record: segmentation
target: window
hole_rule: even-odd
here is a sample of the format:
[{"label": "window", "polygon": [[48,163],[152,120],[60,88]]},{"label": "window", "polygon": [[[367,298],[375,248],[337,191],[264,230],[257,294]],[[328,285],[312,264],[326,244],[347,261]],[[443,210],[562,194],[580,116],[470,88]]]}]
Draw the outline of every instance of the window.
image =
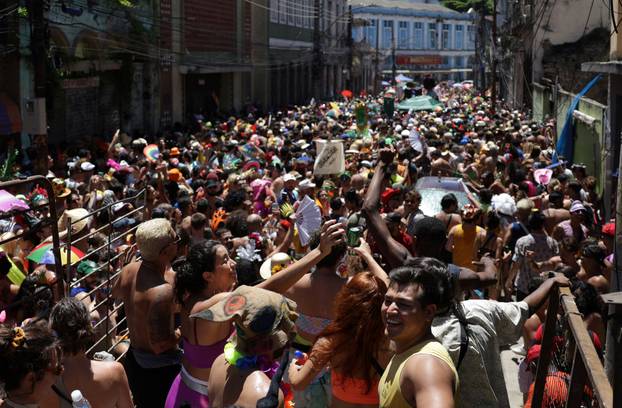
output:
[{"label": "window", "polygon": [[366,38],[369,45],[374,48],[377,46],[377,28],[378,20],[370,20],[369,24],[366,28],[367,33],[366,34]]},{"label": "window", "polygon": [[292,25],[292,27],[295,23],[295,19],[294,4],[291,0],[286,0],[287,2],[287,8],[286,6],[287,14],[287,21],[288,25]]},{"label": "window", "polygon": [[382,48],[387,49],[391,48],[392,47],[393,39],[393,21],[385,20],[383,21],[382,44]]},{"label": "window", "polygon": [[403,49],[408,49],[409,47],[409,23],[406,21],[400,21],[398,27],[399,27],[398,32],[398,42],[397,44],[398,48]]},{"label": "window", "polygon": [[438,41],[437,36],[436,23],[429,23],[428,27],[429,33],[429,37],[428,48],[433,49],[437,49],[438,47]]},{"label": "window", "polygon": [[300,11],[303,16],[303,21],[302,25],[305,29],[310,27],[310,15],[311,13],[309,9],[311,0],[303,0],[303,6]]},{"label": "window", "polygon": [[424,45],[423,27],[423,23],[419,22],[415,22],[414,25],[414,48],[417,49],[422,49]]},{"label": "window", "polygon": [[445,49],[450,49],[450,30],[451,28],[449,24],[443,24],[442,27],[442,48]]},{"label": "window", "polygon": [[302,27],[303,25],[303,15],[305,12],[304,8],[297,8],[295,11],[295,16],[296,26],[298,27]]},{"label": "window", "polygon": [[468,27],[467,25],[467,49],[474,49],[475,47],[475,28],[473,25],[469,25]]},{"label": "window", "polygon": [[276,23],[278,23],[279,17],[279,8],[278,10],[279,4],[279,0],[270,0],[270,21]]},{"label": "window", "polygon": [[283,24],[287,24],[287,16],[286,5],[286,1],[282,0],[279,3],[279,23]]},{"label": "window", "polygon": [[450,57],[446,56],[443,56],[442,59],[442,66],[445,67],[449,67],[450,63]]},{"label": "window", "polygon": [[464,47],[464,27],[461,25],[456,25],[455,28],[455,48],[459,50],[463,49]]}]

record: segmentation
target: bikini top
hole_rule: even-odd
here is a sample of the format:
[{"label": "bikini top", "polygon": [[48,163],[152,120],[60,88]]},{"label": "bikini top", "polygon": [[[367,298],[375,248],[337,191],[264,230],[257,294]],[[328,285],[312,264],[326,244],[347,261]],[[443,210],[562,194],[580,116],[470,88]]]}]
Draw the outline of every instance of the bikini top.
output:
[{"label": "bikini top", "polygon": [[209,345],[202,345],[198,344],[196,324],[196,319],[193,319],[194,329],[195,344],[190,343],[185,337],[182,340],[185,359],[195,368],[211,368],[216,358],[223,353],[224,347],[227,342],[228,338],[226,338],[216,343]]}]

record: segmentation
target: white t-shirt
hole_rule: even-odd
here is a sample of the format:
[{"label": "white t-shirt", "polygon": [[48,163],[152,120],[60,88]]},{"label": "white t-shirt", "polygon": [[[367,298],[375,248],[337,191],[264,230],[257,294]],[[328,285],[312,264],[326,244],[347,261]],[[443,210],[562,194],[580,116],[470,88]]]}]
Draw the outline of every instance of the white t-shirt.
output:
[{"label": "white t-shirt", "polygon": [[521,336],[524,323],[529,316],[529,308],[526,302],[510,302],[506,303],[487,300],[468,300],[460,303],[463,312],[468,323],[469,337],[469,344],[468,349],[459,368],[458,363],[460,353],[461,335],[462,329],[457,317],[453,314],[435,317],[432,324],[432,333],[447,349],[458,370],[460,381],[460,386],[457,397],[456,407],[471,407],[476,408],[491,407],[510,408],[503,372],[499,347],[514,344]]}]

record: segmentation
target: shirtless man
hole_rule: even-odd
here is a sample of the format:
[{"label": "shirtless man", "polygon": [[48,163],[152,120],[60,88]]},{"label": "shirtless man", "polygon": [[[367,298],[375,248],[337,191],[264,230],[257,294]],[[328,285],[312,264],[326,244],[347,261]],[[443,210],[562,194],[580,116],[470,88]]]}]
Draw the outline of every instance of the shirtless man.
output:
[{"label": "shirtless man", "polygon": [[553,234],[554,229],[558,224],[562,222],[570,219],[570,212],[563,207],[564,203],[563,196],[561,193],[554,191],[548,195],[549,208],[542,211],[545,217],[545,228],[548,234]]},{"label": "shirtless man", "polygon": [[173,286],[165,280],[165,273],[176,255],[178,238],[169,221],[165,219],[154,219],[145,222],[138,227],[136,234],[137,245],[142,257],[142,261],[130,263],[122,271],[113,288],[112,296],[119,301],[123,300],[131,345],[126,357],[125,366],[137,408],[163,406],[171,384],[180,369],[181,352],[178,348],[179,335],[174,329],[174,299]]},{"label": "shirtless man", "polygon": [[430,176],[452,176],[454,172],[447,160],[443,159],[440,150],[434,150],[429,154],[432,160],[431,165],[431,169]]},{"label": "shirtless man", "polygon": [[608,280],[603,274],[605,267],[604,261],[606,256],[605,249],[597,243],[593,241],[584,245],[581,252],[581,266],[579,271],[576,276],[580,280],[593,286],[599,294],[609,293],[610,285]]}]

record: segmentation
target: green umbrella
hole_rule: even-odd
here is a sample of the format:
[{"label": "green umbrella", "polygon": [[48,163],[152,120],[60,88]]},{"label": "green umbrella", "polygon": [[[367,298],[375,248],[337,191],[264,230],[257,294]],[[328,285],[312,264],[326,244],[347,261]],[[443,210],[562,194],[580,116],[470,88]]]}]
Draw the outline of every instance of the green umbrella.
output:
[{"label": "green umbrella", "polygon": [[401,111],[411,111],[409,110],[418,111],[430,111],[434,110],[438,106],[443,106],[443,104],[433,98],[429,96],[416,96],[403,101],[397,105],[397,109]]}]

